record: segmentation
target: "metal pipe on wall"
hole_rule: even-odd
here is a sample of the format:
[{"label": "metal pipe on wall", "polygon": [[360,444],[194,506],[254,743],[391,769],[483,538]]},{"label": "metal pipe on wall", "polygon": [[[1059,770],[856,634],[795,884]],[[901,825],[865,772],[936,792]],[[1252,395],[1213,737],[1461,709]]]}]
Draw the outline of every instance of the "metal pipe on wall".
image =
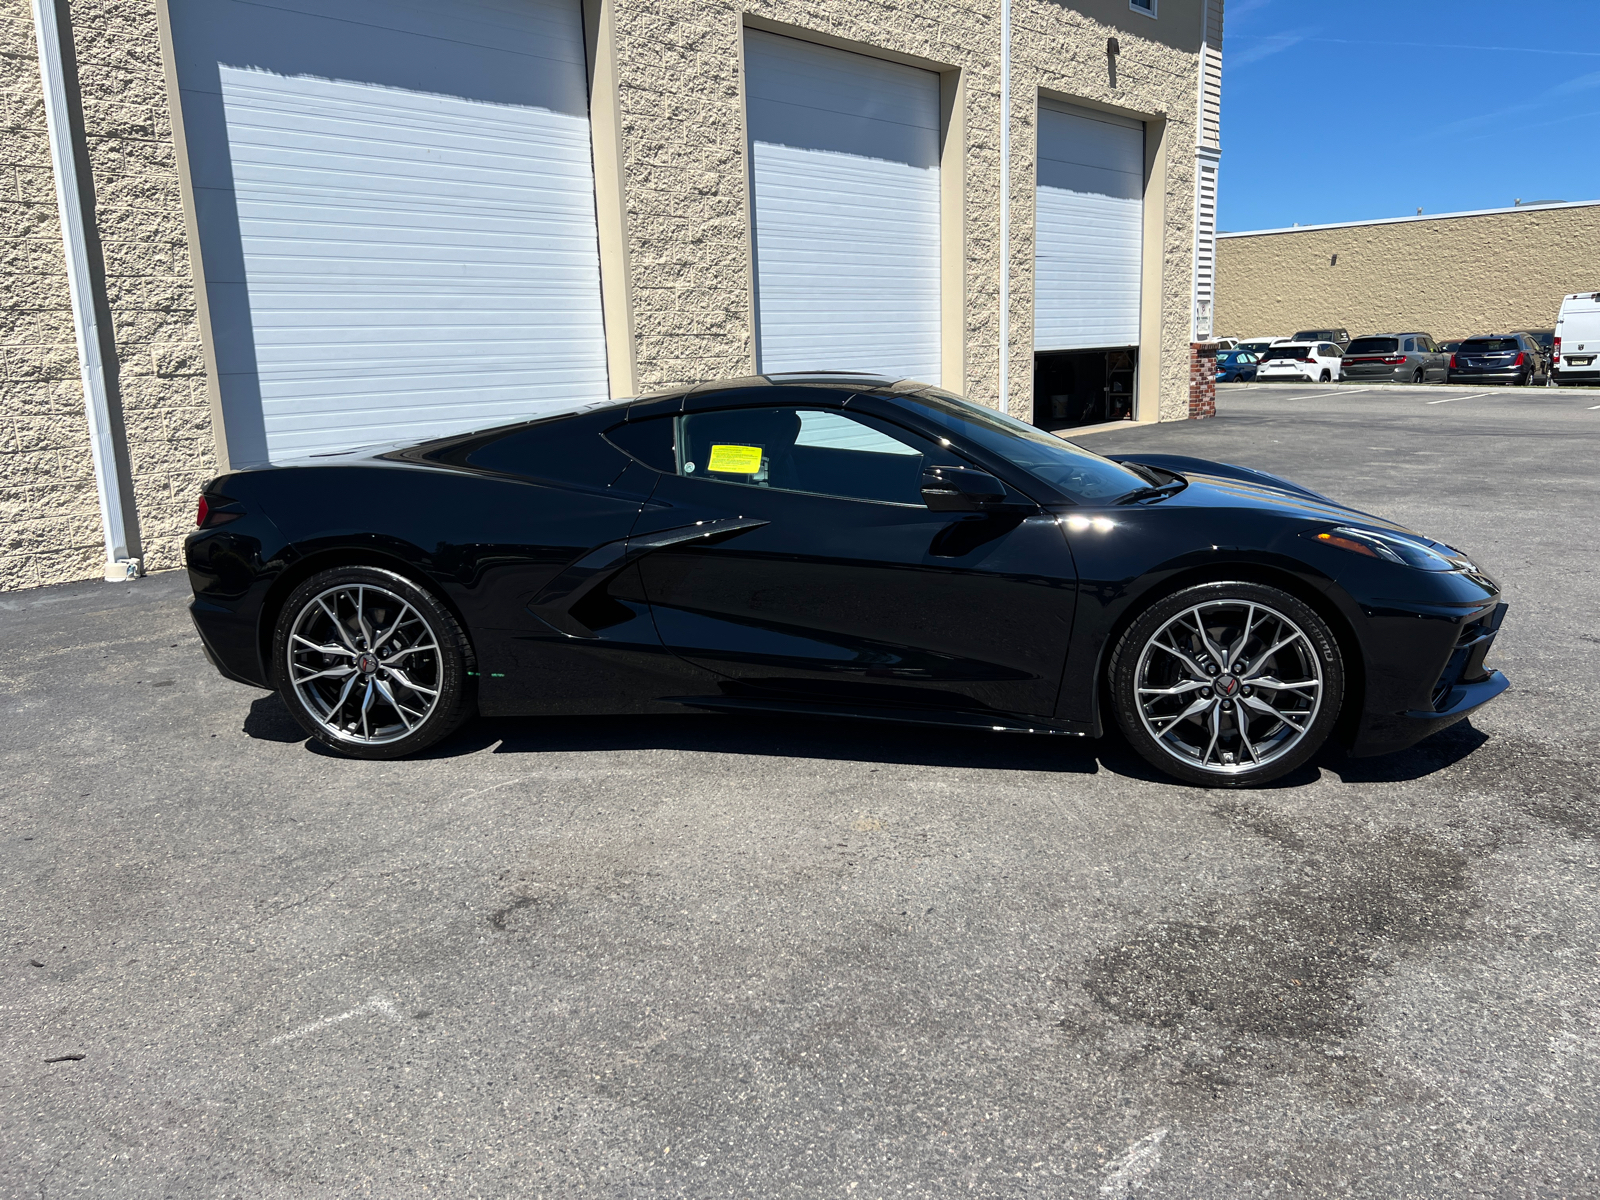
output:
[{"label": "metal pipe on wall", "polygon": [[1009,317],[1010,281],[1010,207],[1011,200],[1010,141],[1011,11],[1011,0],[1001,0],[1000,143],[1000,230],[999,239],[1001,259],[999,330],[1000,358],[998,408],[1003,413],[1009,413],[1010,321]]},{"label": "metal pipe on wall", "polygon": [[135,541],[118,476],[109,390],[101,348],[101,332],[95,301],[87,231],[87,217],[79,182],[79,169],[72,131],[71,110],[64,65],[64,42],[55,0],[32,0],[49,142],[57,194],[74,327],[106,555],[106,581],[132,580],[142,574],[142,562],[129,551]]}]

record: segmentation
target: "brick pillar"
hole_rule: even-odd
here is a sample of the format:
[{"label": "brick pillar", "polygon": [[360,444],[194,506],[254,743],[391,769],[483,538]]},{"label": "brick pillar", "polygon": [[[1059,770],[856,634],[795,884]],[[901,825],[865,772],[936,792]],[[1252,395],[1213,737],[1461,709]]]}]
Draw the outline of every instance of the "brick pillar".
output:
[{"label": "brick pillar", "polygon": [[1217,342],[1193,342],[1190,347],[1188,415],[1190,419],[1215,417],[1215,386]]}]

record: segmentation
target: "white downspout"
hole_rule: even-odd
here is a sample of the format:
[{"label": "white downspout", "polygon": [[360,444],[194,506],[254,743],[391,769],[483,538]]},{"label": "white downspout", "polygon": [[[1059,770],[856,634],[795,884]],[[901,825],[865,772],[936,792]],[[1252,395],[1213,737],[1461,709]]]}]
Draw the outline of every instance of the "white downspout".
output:
[{"label": "white downspout", "polygon": [[106,581],[132,580],[142,574],[142,563],[130,555],[129,525],[118,480],[106,375],[100,349],[100,331],[94,303],[84,213],[71,134],[69,99],[64,76],[61,35],[54,0],[32,0],[49,142],[53,164],[75,334],[106,555]]},{"label": "white downspout", "polygon": [[1010,213],[1011,187],[1010,138],[1011,15],[1011,0],[1001,0],[1000,152],[1000,228],[999,239],[1001,258],[999,331],[1000,351],[999,398],[998,403],[999,411],[1009,415],[1010,297]]}]

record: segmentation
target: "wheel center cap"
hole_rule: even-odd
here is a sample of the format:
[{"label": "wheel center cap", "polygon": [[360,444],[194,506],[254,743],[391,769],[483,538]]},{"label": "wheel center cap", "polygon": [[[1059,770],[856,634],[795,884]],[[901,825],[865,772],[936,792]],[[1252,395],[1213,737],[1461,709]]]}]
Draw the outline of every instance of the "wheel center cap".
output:
[{"label": "wheel center cap", "polygon": [[1239,683],[1236,677],[1230,674],[1222,676],[1218,681],[1218,688],[1224,696],[1231,696],[1235,694],[1239,687]]},{"label": "wheel center cap", "polygon": [[358,658],[357,663],[358,669],[364,674],[371,675],[377,671],[379,664],[377,658],[370,654],[363,654]]}]

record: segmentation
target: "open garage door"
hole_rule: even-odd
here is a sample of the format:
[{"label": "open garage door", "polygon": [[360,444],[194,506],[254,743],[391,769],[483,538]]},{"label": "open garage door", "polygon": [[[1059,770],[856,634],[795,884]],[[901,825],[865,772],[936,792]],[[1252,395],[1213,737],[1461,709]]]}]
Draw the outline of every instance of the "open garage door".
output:
[{"label": "open garage door", "polygon": [[759,371],[858,369],[940,383],[940,282],[939,79],[936,73],[750,29],[746,34],[746,89],[753,199]]},{"label": "open garage door", "polygon": [[608,396],[580,0],[272,0],[170,0],[178,79],[230,456],[237,463],[450,433],[536,415],[548,403]]}]

